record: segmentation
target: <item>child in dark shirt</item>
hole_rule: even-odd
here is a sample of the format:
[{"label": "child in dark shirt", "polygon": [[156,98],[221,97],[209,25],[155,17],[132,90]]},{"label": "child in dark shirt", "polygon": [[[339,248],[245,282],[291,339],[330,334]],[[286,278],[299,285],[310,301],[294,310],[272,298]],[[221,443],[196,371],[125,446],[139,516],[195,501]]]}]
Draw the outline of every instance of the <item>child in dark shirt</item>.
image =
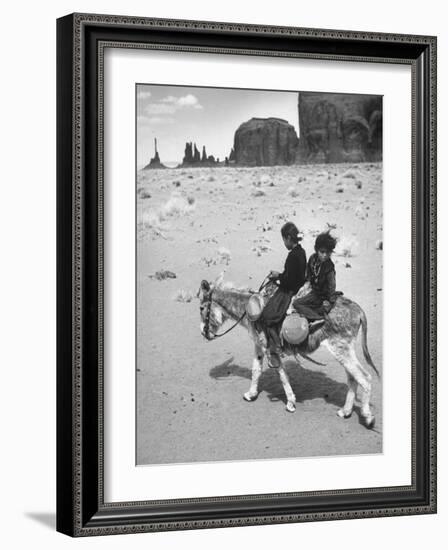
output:
[{"label": "child in dark shirt", "polygon": [[[306,278],[311,287],[311,292],[293,301],[292,305],[295,310],[310,321],[317,321],[322,320],[331,309],[337,297],[336,288],[336,281],[335,266],[331,259],[331,255],[336,245],[336,240],[328,231],[318,235],[315,242],[315,252],[309,259],[307,266]],[[319,322],[311,324],[311,327],[322,324],[323,320]]]},{"label": "child in dark shirt", "polygon": [[267,337],[269,349],[269,365],[273,367],[280,367],[280,361],[281,345],[279,333],[281,325],[285,317],[292,298],[305,282],[306,262],[306,254],[300,243],[301,238],[298,234],[298,230],[294,223],[286,222],[281,229],[281,233],[285,247],[289,250],[282,273],[271,271],[270,275],[270,279],[278,283],[278,288],[265,306],[257,325],[263,328]]}]

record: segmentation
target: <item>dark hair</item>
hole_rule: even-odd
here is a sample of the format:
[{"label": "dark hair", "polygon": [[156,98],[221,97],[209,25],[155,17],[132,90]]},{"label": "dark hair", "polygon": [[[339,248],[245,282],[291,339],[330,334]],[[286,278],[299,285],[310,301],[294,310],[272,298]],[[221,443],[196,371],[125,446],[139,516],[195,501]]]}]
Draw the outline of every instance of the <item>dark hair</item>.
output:
[{"label": "dark hair", "polygon": [[329,252],[333,252],[337,243],[337,239],[330,234],[330,231],[325,231],[327,232],[320,233],[317,237],[315,241],[315,251],[321,250],[323,249]]},{"label": "dark hair", "polygon": [[297,243],[303,239],[299,236],[299,232],[297,227],[296,226],[293,222],[287,222],[282,226],[281,231],[281,233],[284,238],[288,238],[288,237],[295,243]]}]

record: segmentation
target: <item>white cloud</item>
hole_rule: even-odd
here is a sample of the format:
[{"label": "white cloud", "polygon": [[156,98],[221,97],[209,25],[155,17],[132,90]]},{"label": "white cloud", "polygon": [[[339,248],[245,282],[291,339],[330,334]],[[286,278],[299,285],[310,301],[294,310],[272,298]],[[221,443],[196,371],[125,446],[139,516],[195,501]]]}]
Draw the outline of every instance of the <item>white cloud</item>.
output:
[{"label": "white cloud", "polygon": [[140,90],[138,90],[137,94],[137,98],[141,100],[149,99],[151,96],[152,95],[150,91]]},{"label": "white cloud", "polygon": [[202,107],[199,102],[197,98],[193,95],[191,93],[187,95],[179,98],[178,102],[179,106],[184,107],[192,107],[198,109],[202,109]]},{"label": "white cloud", "polygon": [[203,109],[202,105],[198,101],[197,97],[191,94],[184,95],[186,96],[176,97],[171,95],[166,97],[161,100],[162,103],[170,104],[174,106],[178,109],[185,107],[189,107],[197,109]]},{"label": "white cloud", "polygon": [[147,105],[145,109],[145,113],[149,115],[171,114],[175,113],[177,109],[175,105],[164,104],[160,103],[152,103],[148,105]]},{"label": "white cloud", "polygon": [[161,99],[160,101],[164,103],[170,103],[174,104],[177,103],[178,98],[175,97],[171,95]]},{"label": "white cloud", "polygon": [[185,109],[202,109],[197,97],[191,94],[184,95],[186,96],[177,97],[170,95],[163,98],[157,102],[153,102],[143,106],[143,112],[139,115],[139,124],[172,124],[175,120],[168,116],[174,114],[179,111]]}]

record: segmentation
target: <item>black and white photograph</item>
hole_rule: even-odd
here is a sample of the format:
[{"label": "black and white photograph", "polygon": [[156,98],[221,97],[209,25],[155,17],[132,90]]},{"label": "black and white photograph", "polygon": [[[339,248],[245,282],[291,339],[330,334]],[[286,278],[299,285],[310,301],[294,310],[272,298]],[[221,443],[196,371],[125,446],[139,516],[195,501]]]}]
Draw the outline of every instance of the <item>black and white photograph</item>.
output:
[{"label": "black and white photograph", "polygon": [[135,86],[136,133],[135,230],[136,262],[136,465],[144,465],[382,454],[383,450],[383,385],[382,376],[383,336],[383,96],[319,91],[219,88],[142,82]]},{"label": "black and white photograph", "polygon": [[443,161],[448,145],[448,39],[444,3],[434,0],[410,7],[384,0],[363,4],[356,0],[309,2],[211,2],[202,0],[51,2],[25,2],[5,4],[1,94],[3,139],[2,250],[2,546],[6,549],[73,550],[77,544],[90,550],[169,550],[273,550],[284,545],[315,550],[362,546],[362,550],[387,550],[395,540],[405,550],[439,550],[448,525],[448,478],[444,470],[448,452],[447,348],[443,345],[448,301],[448,259],[437,251],[448,232],[448,164]]}]

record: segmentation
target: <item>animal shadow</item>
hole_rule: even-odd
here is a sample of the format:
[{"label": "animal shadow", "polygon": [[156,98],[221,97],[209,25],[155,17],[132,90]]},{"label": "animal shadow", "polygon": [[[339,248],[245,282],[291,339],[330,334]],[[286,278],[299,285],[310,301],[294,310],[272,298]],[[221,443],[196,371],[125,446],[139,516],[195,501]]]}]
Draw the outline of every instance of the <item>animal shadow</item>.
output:
[{"label": "animal shadow", "polygon": [[[284,366],[289,378],[291,386],[296,396],[296,400],[299,404],[309,400],[320,398],[338,407],[342,407],[345,401],[346,394],[348,389],[345,383],[338,382],[329,377],[323,372],[309,370],[296,363],[291,361],[286,361]],[[269,368],[263,371],[259,381],[259,392],[266,392],[269,399],[274,402],[279,401],[286,403],[286,398],[283,387],[276,369]],[[244,378],[251,381],[251,369],[233,363],[233,357],[214,367],[208,372],[213,379],[220,380],[232,377]]]}]

